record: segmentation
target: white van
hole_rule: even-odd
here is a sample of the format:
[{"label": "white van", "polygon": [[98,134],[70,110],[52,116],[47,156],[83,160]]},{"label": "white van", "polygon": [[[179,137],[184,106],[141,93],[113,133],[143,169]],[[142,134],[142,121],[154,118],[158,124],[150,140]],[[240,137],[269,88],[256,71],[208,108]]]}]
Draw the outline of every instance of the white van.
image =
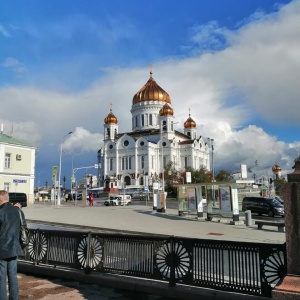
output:
[{"label": "white van", "polygon": [[127,205],[131,204],[131,196],[129,195],[123,195],[119,194],[121,195],[111,195],[109,198],[109,200],[106,200],[104,203],[104,205],[108,206]]}]

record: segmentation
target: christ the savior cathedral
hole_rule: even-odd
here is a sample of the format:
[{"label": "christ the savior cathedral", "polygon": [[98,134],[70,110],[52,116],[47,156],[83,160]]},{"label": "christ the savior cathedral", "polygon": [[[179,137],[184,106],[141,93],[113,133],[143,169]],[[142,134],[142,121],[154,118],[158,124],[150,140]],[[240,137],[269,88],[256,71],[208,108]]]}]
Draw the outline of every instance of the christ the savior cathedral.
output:
[{"label": "christ the savior cathedral", "polygon": [[[98,161],[101,165],[100,174],[100,185],[106,188],[121,188],[125,182],[126,187],[144,185],[151,186],[154,181],[161,182],[162,173],[167,164],[172,163],[172,169],[176,172],[183,172],[188,166],[197,169],[204,167],[210,171],[210,150],[208,145],[201,137],[197,138],[197,131],[196,122],[191,118],[190,113],[183,125],[185,131],[181,132],[174,129],[175,120],[170,95],[159,86],[154,79],[151,70],[149,80],[133,97],[131,109],[132,131],[128,132],[120,133],[119,130],[118,120],[111,109],[104,121],[104,146],[98,152]],[[149,179],[147,183],[143,182],[145,178]]]}]

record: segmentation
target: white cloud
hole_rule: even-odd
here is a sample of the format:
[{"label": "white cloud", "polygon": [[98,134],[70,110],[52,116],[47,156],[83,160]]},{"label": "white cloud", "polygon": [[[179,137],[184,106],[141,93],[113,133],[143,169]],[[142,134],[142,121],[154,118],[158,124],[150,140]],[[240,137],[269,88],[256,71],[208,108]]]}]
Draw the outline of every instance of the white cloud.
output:
[{"label": "white cloud", "polygon": [[93,152],[95,153],[102,147],[103,143],[103,135],[98,133],[92,133],[85,129],[81,127],[76,127],[74,131],[68,137],[63,143],[63,149],[71,153],[75,153],[79,150],[83,152]]},{"label": "white cloud", "polygon": [[25,66],[17,60],[11,57],[7,57],[2,64],[2,66],[7,67],[5,68],[11,69],[11,70],[19,75],[25,72],[26,70]]}]

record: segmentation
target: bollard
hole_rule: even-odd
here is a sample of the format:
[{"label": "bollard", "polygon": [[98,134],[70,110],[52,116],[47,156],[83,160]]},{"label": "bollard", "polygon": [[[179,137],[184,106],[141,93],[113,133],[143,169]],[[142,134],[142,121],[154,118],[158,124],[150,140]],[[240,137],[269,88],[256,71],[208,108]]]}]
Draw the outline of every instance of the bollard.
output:
[{"label": "bollard", "polygon": [[251,226],[252,224],[252,219],[251,210],[246,210],[245,213],[245,222],[246,226]]}]

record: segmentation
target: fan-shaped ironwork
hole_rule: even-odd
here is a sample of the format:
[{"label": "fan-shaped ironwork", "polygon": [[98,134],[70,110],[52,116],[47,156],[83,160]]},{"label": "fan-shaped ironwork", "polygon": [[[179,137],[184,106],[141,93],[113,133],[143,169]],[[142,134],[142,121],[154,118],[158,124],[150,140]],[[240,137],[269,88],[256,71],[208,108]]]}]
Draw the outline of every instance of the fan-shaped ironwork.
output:
[{"label": "fan-shaped ironwork", "polygon": [[276,285],[284,276],[286,272],[286,268],[284,260],[284,253],[281,251],[277,251],[272,253],[271,254],[268,258],[263,261],[263,275],[265,280],[272,288],[276,286]]},{"label": "fan-shaped ironwork", "polygon": [[35,261],[41,261],[45,256],[48,249],[47,239],[45,235],[41,233],[37,233],[36,231],[30,238],[29,244],[28,247],[28,252],[30,256],[31,259]]},{"label": "fan-shaped ironwork", "polygon": [[[89,267],[93,269],[95,269],[102,261],[103,253],[103,249],[100,243],[96,238],[92,238],[91,240],[90,251],[90,260]],[[88,241],[88,237],[85,237],[87,238],[82,239],[78,247],[77,254],[78,259],[82,267],[85,268],[87,267],[87,259]]]},{"label": "fan-shaped ironwork", "polygon": [[174,243],[174,252],[173,254],[171,242],[167,242],[162,245],[158,250],[156,256],[156,265],[162,275],[166,278],[170,278],[171,274],[171,270],[172,264],[174,264],[175,274],[175,279],[180,279],[184,277],[190,270],[191,266],[191,260],[190,255],[186,249],[182,244],[178,242]]}]

